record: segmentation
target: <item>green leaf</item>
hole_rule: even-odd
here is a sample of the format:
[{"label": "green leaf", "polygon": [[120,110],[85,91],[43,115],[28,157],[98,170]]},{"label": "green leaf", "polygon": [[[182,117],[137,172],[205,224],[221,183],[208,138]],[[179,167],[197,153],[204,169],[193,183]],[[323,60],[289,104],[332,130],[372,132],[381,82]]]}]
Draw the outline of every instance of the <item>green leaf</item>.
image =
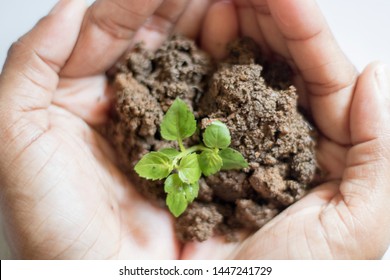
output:
[{"label": "green leaf", "polygon": [[168,157],[172,160],[177,156],[181,153],[180,152],[173,148],[165,148],[158,151],[161,153],[162,153]]},{"label": "green leaf", "polygon": [[198,156],[196,153],[192,153],[182,158],[179,165],[178,169],[178,173],[181,180],[187,184],[191,184],[199,180],[199,179],[201,175],[201,171],[198,160]]},{"label": "green leaf", "polygon": [[230,145],[231,141],[231,138],[229,130],[225,124],[219,121],[215,121],[210,124],[210,125],[206,127],[205,131],[203,134],[203,141],[206,146],[210,148],[219,148],[221,149],[226,148]]},{"label": "green leaf", "polygon": [[200,183],[196,182],[192,184],[187,184],[182,181],[178,175],[179,174],[172,174],[165,180],[164,187],[164,191],[167,193],[173,193],[184,192],[185,195],[188,202],[191,203],[198,196],[199,188],[199,184]]},{"label": "green leaf", "polygon": [[184,192],[173,192],[168,194],[166,199],[166,203],[171,213],[176,217],[180,216],[186,209],[188,205],[188,203]]},{"label": "green leaf", "polygon": [[185,183],[182,181],[178,175],[179,174],[172,174],[165,180],[164,185],[164,191],[167,193],[177,192],[182,188],[183,188]]},{"label": "green leaf", "polygon": [[230,148],[227,148],[220,151],[219,150],[219,155],[222,159],[223,163],[222,168],[222,170],[239,169],[245,168],[249,166],[247,162],[242,155],[242,154],[235,150]]},{"label": "green leaf", "polygon": [[214,174],[220,170],[223,164],[222,158],[219,156],[220,155],[212,150],[208,151],[207,150],[202,152],[199,156],[199,164],[202,171],[205,176],[208,176]]},{"label": "green leaf", "polygon": [[182,140],[193,135],[196,130],[196,121],[194,116],[184,101],[179,98],[177,98],[168,110],[163,118],[161,125],[161,134],[164,139],[169,140]]},{"label": "green leaf", "polygon": [[171,172],[173,168],[172,161],[169,157],[162,153],[158,152],[150,152],[142,157],[140,161],[136,164],[134,168],[139,176],[148,179],[155,180],[162,179],[168,176]]},{"label": "green leaf", "polygon": [[196,197],[198,196],[199,190],[199,184],[200,183],[196,182],[192,184],[185,184],[184,186],[184,190],[186,197],[188,203],[189,203],[193,202]]},{"label": "green leaf", "polygon": [[197,181],[193,184],[187,184],[182,181],[177,174],[172,174],[165,180],[164,187],[165,192],[167,192],[167,196],[166,203],[169,209],[174,216],[177,217],[183,213],[187,207],[188,203],[191,203],[198,195],[199,189],[199,185]]}]

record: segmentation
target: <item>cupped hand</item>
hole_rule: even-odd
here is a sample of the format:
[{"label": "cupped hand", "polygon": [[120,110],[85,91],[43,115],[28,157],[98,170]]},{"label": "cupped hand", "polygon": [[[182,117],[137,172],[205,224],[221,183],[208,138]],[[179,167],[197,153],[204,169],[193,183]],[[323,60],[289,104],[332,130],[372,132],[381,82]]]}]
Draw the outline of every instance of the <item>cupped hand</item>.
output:
[{"label": "cupped hand", "polygon": [[[300,103],[310,115],[319,131],[318,158],[319,164],[327,175],[324,183],[318,186],[302,199],[287,209],[235,248],[228,257],[234,258],[249,259],[259,258],[266,259],[349,259],[380,258],[389,246],[390,236],[390,216],[387,212],[390,196],[390,72],[382,63],[370,64],[360,75],[355,69],[337,45],[315,1],[307,0],[235,0],[234,7],[226,1],[212,6],[205,20],[204,28],[213,31],[208,33],[203,32],[203,46],[217,57],[223,57],[226,50],[220,46],[238,34],[249,36],[255,39],[262,48],[263,52],[277,59],[281,58],[287,61],[294,71],[294,83],[298,89]],[[196,245],[200,251],[202,245]]]},{"label": "cupped hand", "polygon": [[[389,93],[388,78],[382,65],[371,65],[360,76],[338,48],[313,0],[231,1],[192,1],[158,0],[142,1],[99,0],[88,9],[79,0],[64,0],[30,32],[13,45],[0,78],[0,195],[9,240],[16,258],[131,258],[135,259],[186,258],[376,258],[381,256],[389,243],[390,233],[390,217],[385,213],[390,196],[389,175],[390,148],[386,146],[389,135],[388,121]],[[309,111],[321,133],[318,159],[328,174],[328,180],[300,201],[289,208],[256,233],[241,242],[225,244],[217,237],[202,243],[179,244],[174,235],[173,221],[169,213],[150,204],[134,191],[131,184],[117,168],[114,154],[108,144],[92,127],[105,121],[110,93],[104,73],[136,42],[142,40],[151,48],[158,46],[172,31],[201,39],[202,47],[218,58],[224,57],[226,44],[240,34],[253,37],[262,47],[264,52],[286,58],[296,72],[296,84],[300,92],[302,105]]]},{"label": "cupped hand", "polygon": [[88,10],[82,0],[63,0],[28,33],[12,46],[0,79],[0,190],[2,206],[9,242],[16,258],[73,259],[89,259],[122,258],[147,259],[178,258],[180,245],[174,236],[171,216],[168,212],[153,206],[134,191],[131,184],[117,168],[113,151],[106,141],[92,128],[96,125],[104,123],[109,105],[110,89],[107,85],[105,73],[136,41],[143,41],[152,48],[158,45],[174,29],[193,37],[199,30],[203,15],[208,5],[207,1],[191,1],[160,0],[140,1],[106,0],[96,1]]}]

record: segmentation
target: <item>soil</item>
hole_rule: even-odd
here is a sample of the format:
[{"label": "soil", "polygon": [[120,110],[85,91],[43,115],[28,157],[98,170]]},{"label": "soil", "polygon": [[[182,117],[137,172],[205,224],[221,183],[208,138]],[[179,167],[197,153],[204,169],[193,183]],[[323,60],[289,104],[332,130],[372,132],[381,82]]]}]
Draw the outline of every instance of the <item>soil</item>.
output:
[{"label": "soil", "polygon": [[261,56],[261,52],[251,39],[245,38],[238,40],[231,45],[229,57],[222,62],[216,63],[192,41],[181,37],[173,37],[154,53],[145,49],[140,45],[129,55],[125,64],[119,65],[115,78],[116,96],[111,120],[106,131],[108,137],[116,149],[123,169],[141,193],[152,201],[165,207],[165,198],[162,181],[149,181],[141,178],[132,170],[140,158],[148,152],[174,146],[172,142],[162,141],[159,131],[159,125],[165,112],[178,96],[192,108],[199,122],[201,131],[212,120],[217,119],[225,123],[230,130],[232,138],[231,147],[241,152],[249,163],[249,168],[239,171],[226,171],[201,179],[199,196],[176,221],[177,236],[183,241],[203,241],[217,234],[224,235],[229,239],[234,238],[234,233],[241,229],[257,230],[288,206],[303,197],[310,187],[318,170],[315,155],[315,131],[299,112],[297,108],[297,93],[291,82],[291,72],[287,64],[279,61],[275,62]]}]

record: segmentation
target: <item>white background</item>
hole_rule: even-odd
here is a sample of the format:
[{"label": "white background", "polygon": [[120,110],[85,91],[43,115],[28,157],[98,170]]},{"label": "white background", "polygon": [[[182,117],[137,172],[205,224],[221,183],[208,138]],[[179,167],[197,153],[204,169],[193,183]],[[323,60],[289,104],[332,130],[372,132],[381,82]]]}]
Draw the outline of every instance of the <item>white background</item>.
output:
[{"label": "white background", "polygon": [[[344,51],[360,71],[370,62],[376,60],[380,60],[390,65],[390,0],[317,0],[325,15],[332,30],[339,43]],[[55,0],[0,0],[0,70],[4,62],[10,44],[34,26],[37,20],[47,13],[57,1]],[[5,259],[11,257],[2,234],[2,228],[0,224],[0,259]],[[384,257],[390,259],[390,250]]]},{"label": "white background", "polygon": [[[67,280],[71,279],[116,280],[169,280],[175,279],[196,280],[257,279],[271,279],[275,280],[294,279],[307,280],[318,279],[370,279],[374,278],[380,280],[390,278],[390,267],[387,261],[371,261],[367,260],[359,261],[292,261],[283,260],[279,261],[260,260],[246,261],[199,260],[179,261],[157,261],[135,260],[131,261],[6,261],[2,262],[2,280],[18,280],[22,279],[37,280]],[[265,274],[261,275],[265,270],[256,267],[272,268],[270,275]],[[236,275],[240,268],[247,268],[248,274],[243,273]],[[127,275],[120,275],[119,270],[127,267]],[[160,271],[162,267],[162,274],[156,275],[155,269]],[[176,276],[167,275],[169,271]]]}]

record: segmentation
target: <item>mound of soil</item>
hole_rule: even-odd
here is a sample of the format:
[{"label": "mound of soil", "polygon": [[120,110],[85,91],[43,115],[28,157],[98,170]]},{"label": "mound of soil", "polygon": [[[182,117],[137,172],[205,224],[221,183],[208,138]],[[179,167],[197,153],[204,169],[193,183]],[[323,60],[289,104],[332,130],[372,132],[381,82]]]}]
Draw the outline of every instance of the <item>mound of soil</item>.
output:
[{"label": "mound of soil", "polygon": [[[302,197],[310,186],[317,169],[315,154],[315,131],[297,110],[297,93],[290,80],[291,72],[286,64],[279,62],[274,63],[260,56],[260,51],[252,40],[247,38],[241,39],[231,45],[229,58],[217,64],[205,53],[197,48],[194,42],[181,37],[173,37],[154,53],[146,50],[140,45],[128,56],[127,63],[120,66],[115,78],[116,96],[112,118],[107,128],[107,136],[117,151],[123,169],[134,182],[140,192],[153,201],[165,207],[165,197],[162,181],[150,181],[140,178],[133,170],[134,166],[144,154],[166,147],[171,147],[175,144],[162,140],[158,129],[163,116],[176,97],[181,97],[193,110],[202,130],[212,120],[217,119],[225,123],[230,130],[232,138],[231,147],[241,152],[250,164],[246,170],[223,172],[201,179],[199,196],[176,221],[177,236],[183,241],[205,240],[216,234],[224,234],[232,238],[231,233],[243,228],[257,230],[285,208]],[[194,136],[189,142],[198,140]]]}]

